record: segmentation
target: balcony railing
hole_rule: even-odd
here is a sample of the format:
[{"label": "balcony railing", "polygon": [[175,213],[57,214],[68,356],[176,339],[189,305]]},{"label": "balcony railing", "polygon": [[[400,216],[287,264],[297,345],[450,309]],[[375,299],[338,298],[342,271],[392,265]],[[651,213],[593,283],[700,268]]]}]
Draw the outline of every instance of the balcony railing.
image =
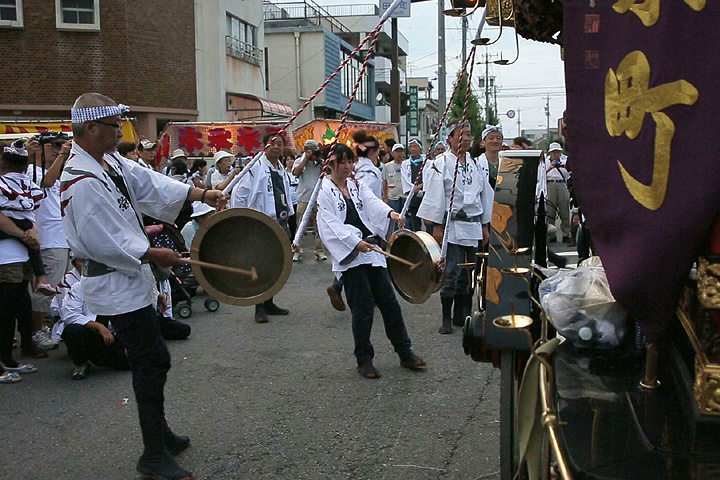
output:
[{"label": "balcony railing", "polygon": [[231,36],[226,36],[225,39],[227,55],[237,58],[256,65],[261,65],[263,58],[263,53],[260,49],[253,45]]},{"label": "balcony railing", "polygon": [[323,7],[327,13],[334,17],[368,16],[379,16],[379,8],[377,4],[349,4],[347,5],[327,5]]},{"label": "balcony railing", "polygon": [[328,13],[325,7],[320,6],[311,0],[307,0],[296,2],[270,2],[266,0],[263,4],[264,10],[264,21],[270,21],[296,19],[305,19],[319,26],[327,28],[334,33],[350,33],[350,30]]}]

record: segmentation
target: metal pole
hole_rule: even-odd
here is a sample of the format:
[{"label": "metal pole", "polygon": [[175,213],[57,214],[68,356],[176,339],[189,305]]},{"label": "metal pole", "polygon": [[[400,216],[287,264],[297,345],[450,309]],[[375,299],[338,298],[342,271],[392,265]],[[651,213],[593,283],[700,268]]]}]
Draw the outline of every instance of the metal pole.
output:
[{"label": "metal pole", "polygon": [[549,144],[550,141],[550,95],[548,94],[547,93],[545,110],[547,123],[546,126],[546,137]]},{"label": "metal pole", "polygon": [[391,122],[398,124],[398,129],[400,122],[400,112],[401,108],[400,95],[400,74],[398,66],[399,57],[398,46],[398,18],[392,18],[391,21],[392,36],[391,57],[392,68],[391,73]]},{"label": "metal pole", "polygon": [[520,113],[521,111],[519,107],[518,106],[517,113],[517,117],[518,115],[517,121],[518,131],[517,136],[522,136],[521,133],[521,124]]},{"label": "metal pole", "polygon": [[444,11],[444,0],[438,0],[438,129],[443,126],[439,123],[442,119],[442,115],[446,107],[446,75],[445,42],[445,27],[443,9]]},{"label": "metal pole", "polygon": [[488,54],[486,48],[485,59],[485,94],[486,116],[486,124],[491,124],[490,111],[490,100],[489,96],[490,92],[489,87],[489,61]]},{"label": "metal pole", "polygon": [[467,46],[467,42],[466,44],[467,38],[468,22],[467,17],[462,17],[462,64],[466,64],[467,52],[466,54]]}]

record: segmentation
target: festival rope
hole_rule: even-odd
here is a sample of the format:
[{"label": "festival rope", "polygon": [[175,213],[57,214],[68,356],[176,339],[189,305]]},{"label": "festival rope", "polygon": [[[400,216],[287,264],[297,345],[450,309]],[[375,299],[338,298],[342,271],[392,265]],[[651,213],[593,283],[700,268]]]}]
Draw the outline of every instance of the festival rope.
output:
[{"label": "festival rope", "polygon": [[345,127],[349,113],[374,51],[379,38],[381,23],[371,32],[372,40],[369,47],[345,109],[338,128],[335,133],[333,142],[330,146],[330,150],[323,164],[323,167],[319,178],[315,185],[302,219],[296,230],[296,233],[292,243],[293,251],[296,251],[302,239],[317,201],[322,185],[322,179],[329,174],[329,165],[339,141],[341,132]]},{"label": "festival rope", "polygon": [[[461,82],[457,82],[454,87],[452,94],[447,104],[444,112],[438,124],[438,127],[431,141],[430,146],[420,167],[419,172],[413,184],[414,187],[422,183],[423,172],[426,164],[429,160],[430,154],[435,146],[437,145],[441,129],[444,124],[460,86]],[[405,217],[409,208],[411,202],[415,195],[415,188],[412,188],[406,199],[400,214],[401,219]],[[470,54],[461,68],[461,79],[467,71],[467,67],[474,57],[476,46],[473,44]],[[472,81],[469,77],[468,82]]]},{"label": "festival rope", "polygon": [[394,0],[391,4],[381,18],[378,24],[363,40],[339,66],[307,100],[301,107],[269,141],[255,156],[235,178],[228,184],[223,191],[225,195],[229,194],[235,186],[250,170],[260,159],[266,150],[271,146],[275,139],[284,134],[299,116],[314,100],[368,42],[378,36],[383,25],[387,21],[403,0]]},{"label": "festival rope", "polygon": [[[459,128],[458,153],[466,157],[468,153],[460,148],[465,131],[469,104],[471,92],[471,81],[473,72],[475,52],[477,52],[474,45],[469,56],[472,58],[470,65],[471,65],[467,81],[467,85],[466,94],[463,111],[463,116]],[[452,184],[445,228],[443,236],[441,252],[441,260],[445,260],[446,256],[448,243],[448,235],[451,222],[456,190],[456,185],[460,161],[459,156],[456,161]]]}]

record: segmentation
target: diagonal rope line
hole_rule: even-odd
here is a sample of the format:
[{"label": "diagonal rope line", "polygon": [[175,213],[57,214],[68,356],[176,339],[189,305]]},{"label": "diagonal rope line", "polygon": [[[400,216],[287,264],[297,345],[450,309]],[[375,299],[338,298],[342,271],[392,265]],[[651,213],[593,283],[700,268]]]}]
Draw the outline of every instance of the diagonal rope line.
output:
[{"label": "diagonal rope line", "polygon": [[[450,196],[449,206],[441,250],[441,259],[446,259],[448,240],[448,236],[454,203],[456,190],[456,185],[460,161],[459,155],[456,162]],[[474,66],[474,61],[476,50],[474,45],[469,56],[472,59],[470,65],[471,65],[467,81],[467,85],[463,111],[463,115],[460,126],[459,145],[461,144],[465,131],[467,119],[467,115],[471,93],[471,82]],[[466,157],[467,152],[460,149],[458,153]]]},{"label": "diagonal rope line", "polygon": [[383,16],[378,24],[339,66],[307,100],[300,108],[269,141],[223,191],[223,194],[229,194],[235,186],[250,170],[260,159],[264,153],[276,139],[286,133],[288,129],[303,112],[327,86],[368,42],[378,36],[382,27],[387,20],[397,8],[403,0],[394,0]]}]

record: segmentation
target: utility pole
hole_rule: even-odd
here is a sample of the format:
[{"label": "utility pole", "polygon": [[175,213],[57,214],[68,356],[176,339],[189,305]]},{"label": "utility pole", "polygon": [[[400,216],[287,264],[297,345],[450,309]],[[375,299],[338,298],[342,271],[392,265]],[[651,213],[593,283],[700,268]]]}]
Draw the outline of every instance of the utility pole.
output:
[{"label": "utility pole", "polygon": [[401,108],[400,81],[400,74],[398,64],[399,59],[398,46],[398,18],[391,18],[391,25],[392,35],[391,58],[391,122],[397,124],[399,130]]},{"label": "utility pole", "polygon": [[517,113],[517,126],[518,130],[517,132],[517,136],[521,136],[521,124],[520,115],[521,111],[519,107],[518,106]]},{"label": "utility pole", "polygon": [[545,111],[547,124],[546,125],[546,137],[549,144],[550,141],[550,96],[548,93],[546,99]]},{"label": "utility pole", "polygon": [[462,19],[462,65],[464,65],[466,61],[467,57],[467,42],[466,44],[467,39],[468,21],[467,17],[463,16]]},{"label": "utility pole", "polygon": [[490,105],[490,86],[489,65],[491,58],[497,56],[497,54],[488,54],[486,48],[486,53],[484,54],[485,72],[484,86],[485,90],[485,99],[486,119],[486,123],[490,125],[490,114],[491,110]]},{"label": "utility pole", "polygon": [[445,40],[444,5],[444,0],[438,0],[438,130],[442,127],[440,120],[446,107],[446,93]]}]

